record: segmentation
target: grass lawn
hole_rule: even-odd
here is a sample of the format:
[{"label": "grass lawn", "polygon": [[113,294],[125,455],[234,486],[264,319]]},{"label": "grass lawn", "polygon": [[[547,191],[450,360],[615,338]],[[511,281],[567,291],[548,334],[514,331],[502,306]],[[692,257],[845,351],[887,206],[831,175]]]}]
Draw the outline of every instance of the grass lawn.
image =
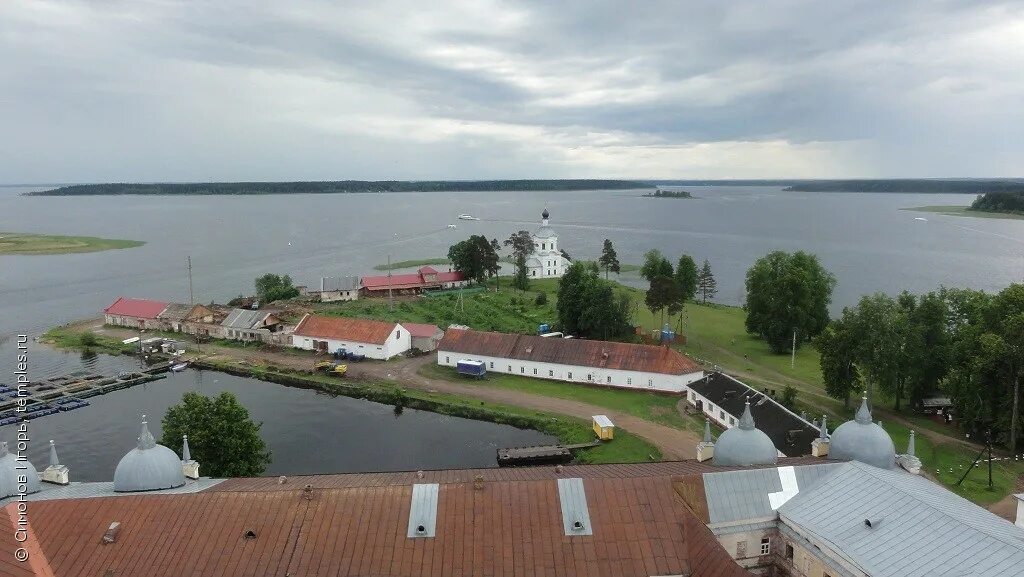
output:
[{"label": "grass lawn", "polygon": [[[426,265],[448,265],[452,263],[447,257],[439,257],[437,258],[430,258],[414,260],[397,261],[390,264],[390,270],[418,267]],[[389,270],[388,263],[375,265],[373,268],[379,271],[385,271]]]},{"label": "grass lawn", "polygon": [[928,206],[905,208],[900,210],[936,213],[945,215],[966,217],[1008,219],[1024,219],[1024,214],[1006,213],[991,211],[971,210],[966,206],[957,206]]},{"label": "grass lawn", "polygon": [[107,239],[94,237],[27,234],[0,232],[0,254],[29,255],[45,255],[92,252],[137,247],[146,243],[139,241]]},{"label": "grass lawn", "polygon": [[[594,405],[625,412],[642,419],[698,433],[703,433],[703,420],[695,418],[683,418],[675,407],[681,396],[591,386],[553,381],[500,373],[490,372],[479,382],[479,386],[496,387],[556,398],[576,400]],[[461,379],[453,368],[429,364],[421,368],[420,373],[427,377],[449,380]]]},{"label": "grass lawn", "polygon": [[119,339],[79,330],[74,330],[63,327],[56,327],[47,331],[40,337],[40,341],[61,349],[88,351],[115,355],[137,351],[137,344],[125,344]]}]

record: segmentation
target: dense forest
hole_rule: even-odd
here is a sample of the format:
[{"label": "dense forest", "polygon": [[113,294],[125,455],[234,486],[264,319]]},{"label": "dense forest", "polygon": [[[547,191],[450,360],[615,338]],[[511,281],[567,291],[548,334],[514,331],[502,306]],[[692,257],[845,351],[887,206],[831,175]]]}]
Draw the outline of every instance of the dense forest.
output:
[{"label": "dense forest", "polygon": [[26,195],[45,196],[113,195],[236,195],[356,193],[434,191],[441,192],[484,191],[558,191],[608,189],[618,190],[655,188],[650,184],[636,181],[614,180],[575,179],[571,180],[494,180],[472,181],[359,181],[279,182],[187,183],[127,183],[85,184],[65,186],[50,190],[26,193]]},{"label": "dense forest", "polygon": [[875,180],[825,180],[797,182],[786,188],[787,191],[811,192],[881,192],[904,193],[960,193],[983,194],[993,192],[1024,192],[1024,180],[992,179],[988,180],[912,179],[879,179]]},{"label": "dense forest", "polygon": [[1001,191],[989,192],[979,196],[970,206],[970,210],[1024,214],[1024,190],[1018,190],[1014,191]]},{"label": "dense forest", "polygon": [[682,190],[678,191],[671,191],[658,189],[652,193],[645,194],[644,197],[665,198],[693,198],[691,194],[687,191]]}]

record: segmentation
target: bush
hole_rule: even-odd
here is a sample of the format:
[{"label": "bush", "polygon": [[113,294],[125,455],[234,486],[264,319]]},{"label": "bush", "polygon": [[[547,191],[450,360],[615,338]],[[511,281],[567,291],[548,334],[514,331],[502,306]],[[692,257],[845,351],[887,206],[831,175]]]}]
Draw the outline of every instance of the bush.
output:
[{"label": "bush", "polygon": [[535,305],[540,306],[546,305],[548,301],[546,292],[539,292],[535,299]]},{"label": "bush", "polygon": [[89,347],[97,346],[98,342],[96,336],[90,332],[84,332],[79,337],[79,342],[82,346]]}]

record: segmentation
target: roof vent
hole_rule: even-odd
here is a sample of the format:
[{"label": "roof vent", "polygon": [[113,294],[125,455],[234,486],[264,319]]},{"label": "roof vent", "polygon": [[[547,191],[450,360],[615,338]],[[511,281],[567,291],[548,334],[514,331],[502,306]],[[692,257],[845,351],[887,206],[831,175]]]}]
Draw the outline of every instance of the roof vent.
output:
[{"label": "roof vent", "polygon": [[411,538],[435,537],[439,484],[414,484],[412,493],[407,536]]},{"label": "roof vent", "polygon": [[120,529],[120,523],[115,521],[111,523],[103,536],[102,541],[103,544],[110,544],[115,542]]},{"label": "roof vent", "polygon": [[877,528],[881,523],[883,519],[882,517],[878,517],[873,519],[871,518],[865,518],[864,521],[865,526],[869,528]]},{"label": "roof vent", "polygon": [[593,535],[592,531],[584,486],[582,478],[568,478],[564,479],[557,479],[564,531],[565,535]]},{"label": "roof vent", "polygon": [[531,348],[533,347],[528,347],[525,349],[525,353],[527,354],[531,354],[533,349]]},{"label": "roof vent", "polygon": [[303,497],[307,500],[313,500],[313,487],[311,484],[307,484],[303,489]]},{"label": "roof vent", "polygon": [[256,539],[257,535],[255,531],[252,529],[247,529],[243,535],[243,539],[248,540],[252,540]]}]

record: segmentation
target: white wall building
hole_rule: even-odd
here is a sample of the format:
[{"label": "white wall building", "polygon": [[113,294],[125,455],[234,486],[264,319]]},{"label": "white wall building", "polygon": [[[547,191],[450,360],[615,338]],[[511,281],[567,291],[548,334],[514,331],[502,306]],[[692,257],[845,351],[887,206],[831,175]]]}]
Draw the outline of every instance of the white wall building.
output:
[{"label": "white wall building", "polygon": [[570,263],[561,253],[558,247],[558,236],[549,225],[549,211],[545,208],[542,213],[541,227],[533,234],[534,252],[527,260],[527,274],[532,278],[557,278],[563,276]]},{"label": "white wall building", "polygon": [[358,299],[361,286],[360,277],[352,276],[345,276],[343,277],[321,277],[319,295],[322,302],[345,301]]},{"label": "white wall building", "polygon": [[408,351],[411,347],[411,338],[408,330],[396,323],[339,317],[329,317],[314,315],[305,315],[292,334],[292,345],[296,348],[331,353],[341,348],[364,355],[368,358],[385,360]]},{"label": "white wall building", "polygon": [[438,345],[438,365],[455,367],[459,360],[467,359],[484,362],[488,371],[545,379],[604,386],[677,393],[686,391],[688,384],[702,378],[704,373],[700,367],[689,358],[670,348],[657,346],[576,339],[547,338],[538,336],[450,329]]}]

